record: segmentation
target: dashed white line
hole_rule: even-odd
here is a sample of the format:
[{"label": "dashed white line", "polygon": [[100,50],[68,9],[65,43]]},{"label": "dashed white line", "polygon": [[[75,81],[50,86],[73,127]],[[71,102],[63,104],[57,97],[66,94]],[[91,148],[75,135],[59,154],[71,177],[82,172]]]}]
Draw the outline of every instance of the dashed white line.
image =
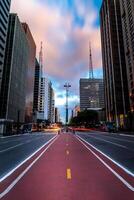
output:
[{"label": "dashed white line", "polygon": [[[116,140],[122,141],[125,142],[134,143],[134,141],[126,139],[121,138],[123,137],[120,138],[116,137],[112,137],[113,135],[117,136],[117,134],[111,134],[113,133],[109,134],[107,133],[102,135],[105,137],[110,138]],[[118,136],[122,135],[123,134],[119,134]],[[97,135],[101,136],[98,134],[97,134]],[[127,136],[126,134],[125,136]],[[89,133],[89,135],[90,135],[90,134]],[[112,135],[112,136],[111,137],[111,135]],[[134,137],[134,136],[133,135],[133,137]]]},{"label": "dashed white line", "polygon": [[115,143],[104,139],[93,136],[89,135],[88,136],[96,139],[101,141],[105,141],[106,142],[114,145],[120,147],[127,149],[128,149],[126,146],[118,144],[119,143]]},{"label": "dashed white line", "polygon": [[20,143],[20,144],[13,146],[10,147],[6,149],[0,151],[0,153],[3,153],[13,149],[19,146],[21,146],[26,143]]},{"label": "dashed white line", "polygon": [[[41,137],[37,138],[33,138],[28,140],[26,140],[26,142],[21,143],[7,148],[2,150],[0,150],[0,153],[3,153],[13,149],[19,146],[25,145],[25,144],[38,140],[43,138]],[[16,140],[12,142],[19,142],[22,140],[16,141]]]}]

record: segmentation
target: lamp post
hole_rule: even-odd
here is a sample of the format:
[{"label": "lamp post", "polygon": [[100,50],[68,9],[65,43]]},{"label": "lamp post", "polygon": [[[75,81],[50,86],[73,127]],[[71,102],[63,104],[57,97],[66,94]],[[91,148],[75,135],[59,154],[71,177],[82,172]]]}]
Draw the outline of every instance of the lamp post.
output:
[{"label": "lamp post", "polygon": [[64,86],[66,89],[66,126],[68,122],[68,96],[69,88],[72,86],[68,83],[67,82]]}]

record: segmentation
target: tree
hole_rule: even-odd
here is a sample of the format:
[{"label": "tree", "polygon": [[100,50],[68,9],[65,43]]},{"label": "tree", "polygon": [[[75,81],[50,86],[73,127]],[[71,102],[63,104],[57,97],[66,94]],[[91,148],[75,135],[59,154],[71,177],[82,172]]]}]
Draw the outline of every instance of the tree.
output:
[{"label": "tree", "polygon": [[72,118],[70,122],[70,125],[78,126],[83,125],[86,127],[87,127],[94,124],[98,123],[99,119],[98,121],[98,112],[94,110],[86,110],[79,112],[77,117]]}]

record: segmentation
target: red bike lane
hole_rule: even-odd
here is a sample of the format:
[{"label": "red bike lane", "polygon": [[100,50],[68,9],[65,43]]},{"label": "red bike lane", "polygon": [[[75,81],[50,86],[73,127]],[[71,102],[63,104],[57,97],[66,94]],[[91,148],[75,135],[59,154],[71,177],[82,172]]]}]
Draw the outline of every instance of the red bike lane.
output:
[{"label": "red bike lane", "polygon": [[57,140],[53,143],[36,163],[30,169],[16,184],[2,199],[5,200],[69,200],[126,200],[134,200],[134,193],[128,188],[107,168],[89,151],[73,135],[69,134],[61,134]]}]

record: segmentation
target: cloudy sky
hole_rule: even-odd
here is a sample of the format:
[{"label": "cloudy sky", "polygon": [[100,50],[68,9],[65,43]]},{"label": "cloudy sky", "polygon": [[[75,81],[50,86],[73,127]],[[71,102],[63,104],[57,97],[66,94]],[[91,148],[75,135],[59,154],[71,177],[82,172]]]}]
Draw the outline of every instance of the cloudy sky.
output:
[{"label": "cloudy sky", "polygon": [[39,56],[40,44],[43,40],[43,50],[44,72],[48,78],[52,81],[55,91],[56,101],[56,105],[61,109],[61,116],[63,120],[65,112],[65,92],[63,87],[65,82],[69,82],[71,84],[69,102],[69,108],[70,112],[75,105],[79,103],[79,79],[81,78],[88,77],[89,49],[89,41],[91,41],[93,58],[94,71],[95,77],[102,77],[101,45],[100,39],[99,20],[99,11],[101,4],[101,0],[18,0],[12,0],[11,11],[17,13],[21,21],[28,23],[29,26],[35,40],[37,48],[37,59]]}]

